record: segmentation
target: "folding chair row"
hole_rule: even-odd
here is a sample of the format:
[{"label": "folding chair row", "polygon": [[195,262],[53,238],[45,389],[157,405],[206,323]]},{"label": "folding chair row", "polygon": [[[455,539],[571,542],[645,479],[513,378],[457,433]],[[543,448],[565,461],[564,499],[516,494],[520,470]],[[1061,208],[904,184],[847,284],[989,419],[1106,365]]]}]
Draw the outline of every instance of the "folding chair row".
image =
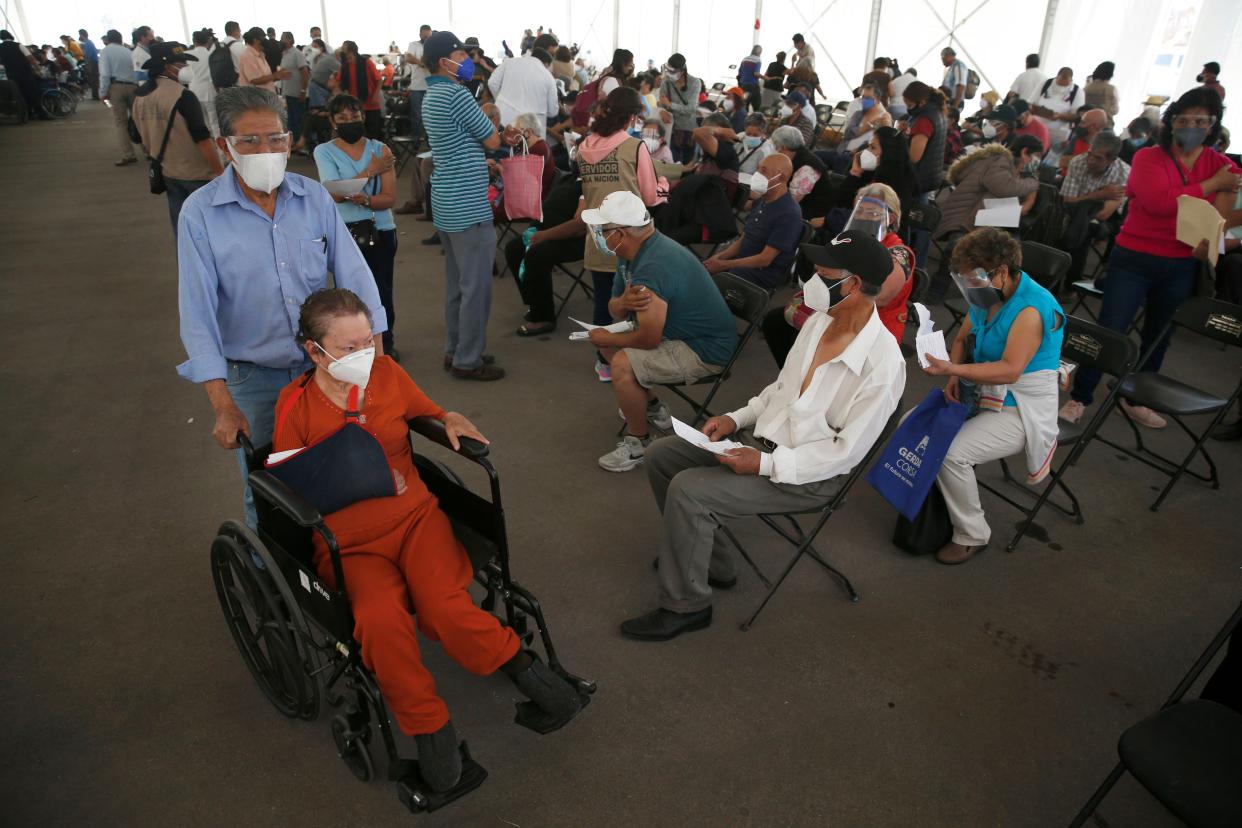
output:
[{"label": "folding chair row", "polygon": [[[1068,252],[1037,242],[1024,240],[1020,244],[1022,256],[1022,270],[1055,296],[1072,263],[1072,258]],[[946,299],[943,305],[953,317],[953,322],[946,330],[946,335],[962,322],[968,310],[956,300]]]}]

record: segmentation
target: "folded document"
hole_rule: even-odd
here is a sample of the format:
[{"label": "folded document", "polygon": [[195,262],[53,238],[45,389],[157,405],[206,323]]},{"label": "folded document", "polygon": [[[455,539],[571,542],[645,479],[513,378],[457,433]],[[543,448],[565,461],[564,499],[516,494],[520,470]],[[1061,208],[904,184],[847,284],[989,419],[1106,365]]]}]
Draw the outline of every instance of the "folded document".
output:
[{"label": "folded document", "polygon": [[920,367],[927,368],[929,364],[925,355],[929,354],[938,359],[948,361],[949,357],[946,347],[943,332],[934,330],[934,323],[927,307],[917,301],[914,305],[919,321],[915,348]]},{"label": "folded document", "polygon": [[584,330],[571,332],[568,338],[572,341],[581,341],[589,339],[589,331],[599,328],[601,328],[612,333],[626,333],[634,330],[635,326],[632,320],[625,320],[605,326],[600,326],[586,323],[570,317],[571,321],[581,326]]},{"label": "folded document", "polygon": [[698,430],[674,417],[672,421],[675,434],[693,445],[706,450],[715,454],[724,454],[734,449],[744,448],[743,444],[730,440],[723,440],[716,442],[712,442],[709,437]]}]

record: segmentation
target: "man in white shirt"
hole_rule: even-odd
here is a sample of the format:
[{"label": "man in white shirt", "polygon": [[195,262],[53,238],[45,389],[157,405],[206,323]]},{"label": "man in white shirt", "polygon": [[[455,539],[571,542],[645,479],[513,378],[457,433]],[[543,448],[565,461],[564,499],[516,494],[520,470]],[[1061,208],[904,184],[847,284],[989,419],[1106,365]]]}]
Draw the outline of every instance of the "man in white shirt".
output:
[{"label": "man in white shirt", "polygon": [[1039,68],[1040,58],[1039,53],[1031,53],[1026,58],[1026,69],[1015,78],[1009,89],[1004,102],[1009,103],[1018,99],[1029,102],[1033,101],[1047,79]]},{"label": "man in white shirt", "polygon": [[152,28],[148,26],[139,26],[132,33],[133,46],[132,55],[133,66],[135,73],[135,81],[140,86],[148,80],[148,73],[143,67],[150,59],[150,54],[148,48],[150,43],[154,42],[155,38]]},{"label": "man in white shirt", "polygon": [[425,41],[432,35],[431,25],[423,24],[419,30],[419,39],[410,43],[404,55],[405,65],[409,67],[410,77],[409,87],[410,94],[411,134],[418,139],[423,133],[423,129],[421,112],[423,99],[427,89],[427,78],[429,73],[423,62],[423,50]]},{"label": "man in white shirt", "polygon": [[179,75],[179,79],[199,100],[202,106],[205,122],[213,138],[220,137],[214,102],[216,95],[216,90],[211,78],[209,63],[211,33],[209,29],[193,32],[192,38],[194,46],[187,53],[196,59],[185,64]]},{"label": "man in white shirt", "polygon": [[552,57],[542,42],[547,38],[555,49],[554,39],[545,34],[538,39],[530,55],[505,60],[489,78],[488,86],[500,110],[502,124],[509,125],[520,114],[530,112],[546,118],[555,117],[559,111],[558,95],[555,80],[551,73]]},{"label": "man in white shirt", "polygon": [[226,37],[224,45],[228,48],[232,57],[234,65],[234,69],[240,71],[240,61],[247,48],[246,43],[242,40],[240,27],[238,21],[227,21],[225,27],[225,31]]},{"label": "man in white shirt", "polygon": [[1048,129],[1050,141],[1053,145],[1062,143],[1068,138],[1072,124],[1078,119],[1078,111],[1085,103],[1085,95],[1081,88],[1073,81],[1073,70],[1068,67],[1062,67],[1055,77],[1044,82],[1033,98],[1029,99],[1030,110]]},{"label": "man in white shirt", "polygon": [[[313,41],[322,39],[321,30],[319,26],[312,26],[309,31],[309,39],[307,44],[302,49],[302,53],[308,66],[313,67],[315,60],[318,56],[314,51]],[[325,47],[329,52],[332,49],[325,43]]]},{"label": "man in white shirt", "polygon": [[712,588],[729,589],[736,581],[732,550],[715,532],[721,521],[739,517],[820,507],[837,493],[841,478],[862,461],[899,405],[905,382],[905,363],[897,343],[880,321],[874,300],[893,267],[891,254],[870,234],[852,231],[840,235],[827,246],[803,245],[801,250],[816,264],[817,276],[808,281],[804,301],[817,311],[805,323],[776,380],[740,410],[707,420],[702,430],[714,443],[751,426],[763,449],[741,447],[719,456],[675,436],[654,442],[645,450],[648,475],[665,527],[659,554],[660,609],[621,623],[622,636],[644,640],[666,640],[710,625]]},{"label": "man in white shirt", "polygon": [[792,39],[794,48],[790,67],[790,71],[798,65],[804,65],[814,72],[816,58],[814,49],[805,40],[800,33],[794,35]]}]

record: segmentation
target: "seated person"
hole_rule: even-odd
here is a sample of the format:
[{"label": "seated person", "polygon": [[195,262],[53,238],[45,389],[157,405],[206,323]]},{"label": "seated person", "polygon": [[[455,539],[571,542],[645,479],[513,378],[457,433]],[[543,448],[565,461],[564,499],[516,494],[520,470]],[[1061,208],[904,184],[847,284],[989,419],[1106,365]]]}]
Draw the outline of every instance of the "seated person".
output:
[{"label": "seated person", "polygon": [[753,113],[746,118],[744,131],[739,137],[740,146],[735,148],[739,159],[739,175],[751,175],[758,169],[760,162],[776,151],[767,135],[767,118],[759,113]]},{"label": "seated person", "polygon": [[1018,136],[1025,135],[1032,135],[1039,140],[1042,148],[1041,155],[1051,149],[1051,141],[1047,126],[1030,112],[1029,105],[1025,100],[1015,99],[1008,104],[1015,114],[1015,121],[1014,134]]},{"label": "seated person", "polygon": [[1108,131],[1096,135],[1089,151],[1070,160],[1065,178],[1061,185],[1061,196],[1070,219],[1061,240],[1061,247],[1071,253],[1072,263],[1066,277],[1066,285],[1081,279],[1088,252],[1092,243],[1105,239],[1121,226],[1114,218],[1124,203],[1125,190],[1130,171],[1130,166],[1119,158],[1122,146],[1122,140]]},{"label": "seated person", "polygon": [[728,271],[771,292],[787,279],[796,256],[803,228],[801,209],[789,193],[788,182],[792,174],[792,163],[784,155],[774,154],[763,161],[751,180],[750,192],[754,198],[742,235],[721,251],[703,263],[710,274]]},{"label": "seated person", "polygon": [[623,637],[664,641],[711,624],[712,585],[725,590],[736,582],[733,550],[716,531],[722,521],[747,515],[822,507],[837,491],[842,477],[857,465],[879,437],[903,395],[906,368],[898,344],[884,331],[874,299],[891,270],[891,256],[874,238],[858,232],[847,244],[802,247],[818,269],[807,285],[807,302],[816,311],[803,327],[779,376],[741,410],[708,419],[701,431],[716,442],[750,427],[771,451],[745,447],[717,456],[674,435],[649,446],[648,477],[663,518],[664,537],[658,553],[659,609],[621,623]]},{"label": "seated person", "polygon": [[1120,159],[1128,165],[1132,164],[1135,153],[1144,148],[1157,145],[1156,135],[1151,121],[1142,116],[1133,120],[1128,126],[1126,131],[1127,135],[1119,155]]},{"label": "seated person", "polygon": [[[896,192],[885,184],[873,183],[861,188],[856,195],[856,203],[843,232],[847,235],[856,231],[879,240],[889,251],[893,261],[892,268],[875,299],[881,322],[899,344],[903,341],[908,312],[908,301],[913,285],[912,277],[916,264],[914,251],[904,243],[898,233],[902,216],[901,204]],[[782,367],[798,333],[813,312],[805,301],[804,291],[799,290],[785,307],[772,308],[765,316],[763,322],[764,337],[778,366]]]},{"label": "seated person", "polygon": [[1000,104],[981,118],[979,133],[984,143],[994,143],[1009,147],[1016,136],[1015,131],[1017,120],[1017,116],[1012,107],[1006,104]]},{"label": "seated person", "polygon": [[627,191],[609,193],[598,209],[585,210],[580,218],[589,226],[599,250],[619,258],[608,311],[617,321],[631,315],[638,327],[627,333],[612,333],[601,327],[590,331],[589,338],[611,365],[611,384],[627,428],[615,450],[599,458],[600,467],[613,472],[629,471],[642,463],[648,438],[648,419],[663,430],[671,427],[670,412],[651,389],[659,383],[692,382],[720,371],[732,353],[737,341],[736,323],[718,288],[691,251],[657,231],[641,198]]},{"label": "seated person", "polygon": [[1109,129],[1110,120],[1106,112],[1101,109],[1090,109],[1082,112],[1078,122],[1062,146],[1058,162],[1061,175],[1065,174],[1069,161],[1073,158],[1087,153],[1095,137]]},{"label": "seated person", "polygon": [[815,120],[806,113],[809,108],[806,96],[801,91],[790,91],[782,99],[783,103],[780,109],[780,125],[786,125],[793,126],[802,134],[804,145],[809,149],[814,146],[817,136]]},{"label": "seated person", "polygon": [[[649,117],[644,120],[642,131],[642,140],[650,152],[653,162],[660,164],[675,165],[671,150],[668,146],[663,123],[659,117]],[[672,180],[680,175],[668,176],[667,171],[657,166],[657,174],[664,175]]]},{"label": "seated person", "polygon": [[720,105],[721,111],[727,116],[730,125],[735,133],[741,133],[744,129],[748,112],[745,91],[736,86],[726,90]]},{"label": "seated person", "polygon": [[[475,605],[467,591],[474,570],[450,523],[414,469],[407,420],[425,414],[442,420],[454,447],[462,436],[487,441],[463,415],[443,410],[426,396],[399,365],[386,356],[375,357],[368,307],[347,289],[326,289],[313,292],[301,307],[298,338],[314,366],[309,373],[283,388],[277,403],[273,451],[280,452],[321,444],[349,420],[363,427],[380,441],[394,485],[394,496],[362,499],[323,517],[336,538],[363,662],[375,675],[398,727],[416,742],[421,774],[429,786],[440,791],[452,789],[462,772],[458,744],[449,713],[421,659],[415,626],[470,672],[485,676],[501,669],[543,710],[568,720],[581,708],[576,690],[522,648],[515,632]],[[330,555],[319,534],[314,535],[314,567],[324,582],[335,584]]]},{"label": "seated person", "polygon": [[[937,477],[953,527],[953,539],[936,554],[943,564],[962,564],[987,545],[991,532],[982,509],[975,474],[975,465],[1025,452],[1029,484],[1036,484],[1048,475],[1058,436],[1058,380],[1065,314],[1054,296],[1021,270],[1021,246],[1010,234],[999,228],[983,227],[964,236],[953,249],[951,265],[953,279],[970,306],[952,346],[949,362],[927,355],[927,375],[948,377],[944,392],[948,399],[961,402],[963,379],[979,388],[979,414],[968,420],[955,437]],[[973,354],[965,354],[967,342],[974,342]]]},{"label": "seated person", "polygon": [[1032,206],[1039,186],[1038,180],[1020,175],[1032,160],[1038,160],[1040,150],[1038,140],[1029,136],[1023,136],[1014,141],[1012,150],[998,144],[987,145],[962,157],[949,168],[946,179],[954,187],[951,191],[940,196],[936,202],[941,211],[941,220],[936,233],[937,240],[974,229],[976,213],[983,207],[983,199],[1015,197],[1024,202],[1022,214],[1029,212],[1028,197]]},{"label": "seated person", "polygon": [[879,92],[873,83],[864,83],[859,89],[859,95],[847,108],[845,125],[842,140],[848,142],[880,127],[893,127],[893,118],[879,99]]},{"label": "seated person", "polygon": [[552,188],[542,202],[543,219],[521,235],[511,238],[505,245],[504,254],[515,283],[528,310],[525,323],[515,330],[518,336],[531,337],[549,333],[556,329],[556,309],[552,278],[554,266],[583,260],[585,227],[561,238],[548,238],[543,231],[570,222],[576,214],[582,191],[579,176],[570,175]]},{"label": "seated person", "polygon": [[776,152],[783,155],[791,160],[794,171],[789,183],[789,189],[794,199],[800,205],[804,220],[810,221],[824,216],[831,207],[832,199],[832,188],[825,164],[808,149],[800,132],[790,125],[780,125],[773,131],[771,141]]},{"label": "seated person", "polygon": [[516,116],[513,122],[502,133],[502,143],[510,148],[508,154],[519,154],[524,140],[528,154],[540,156],[544,159],[541,184],[541,199],[550,192],[556,169],[551,150],[546,140],[546,119],[533,113],[523,113]]},{"label": "seated person", "polygon": [[[881,127],[875,130],[867,146],[854,153],[849,172],[833,192],[834,215],[824,218],[835,217],[838,206],[847,209],[845,219],[852,213],[859,191],[871,183],[885,184],[895,192],[903,212],[915,203],[918,196],[917,174],[909,156],[909,142],[905,135],[891,127]],[[843,223],[833,226],[822,218],[811,222],[813,227],[826,227],[829,238],[844,229]]]}]

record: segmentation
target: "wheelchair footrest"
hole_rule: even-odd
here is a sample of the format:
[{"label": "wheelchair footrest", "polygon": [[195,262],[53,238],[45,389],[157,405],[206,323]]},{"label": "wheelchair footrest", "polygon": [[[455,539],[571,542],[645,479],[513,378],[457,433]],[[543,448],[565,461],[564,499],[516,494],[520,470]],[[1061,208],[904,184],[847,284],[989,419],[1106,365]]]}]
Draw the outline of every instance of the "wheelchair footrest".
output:
[{"label": "wheelchair footrest", "polygon": [[516,704],[515,723],[542,735],[548,734],[560,729],[579,714],[590,702],[591,696],[587,693],[579,692],[581,706],[575,715],[566,718],[558,717],[544,711],[531,701],[520,702]]},{"label": "wheelchair footrest", "polygon": [[411,813],[431,812],[452,802],[480,787],[487,777],[487,771],[471,758],[465,741],[460,744],[462,763],[461,776],[456,786],[448,791],[436,791],[427,786],[420,775],[417,761],[410,762],[411,769],[397,783],[399,799]]}]

